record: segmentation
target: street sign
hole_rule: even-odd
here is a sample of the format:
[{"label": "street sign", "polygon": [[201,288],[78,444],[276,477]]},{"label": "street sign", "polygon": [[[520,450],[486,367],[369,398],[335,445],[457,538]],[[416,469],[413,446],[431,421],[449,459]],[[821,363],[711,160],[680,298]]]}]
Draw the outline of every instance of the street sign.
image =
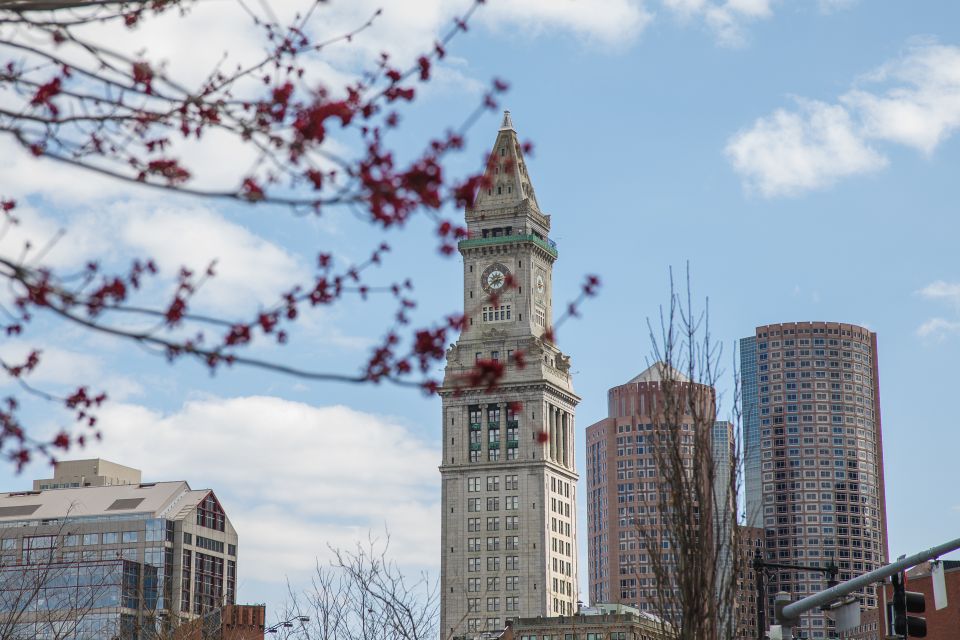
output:
[{"label": "street sign", "polygon": [[935,609],[940,610],[946,608],[948,604],[944,573],[943,562],[938,560],[931,562],[931,576],[933,587]]}]

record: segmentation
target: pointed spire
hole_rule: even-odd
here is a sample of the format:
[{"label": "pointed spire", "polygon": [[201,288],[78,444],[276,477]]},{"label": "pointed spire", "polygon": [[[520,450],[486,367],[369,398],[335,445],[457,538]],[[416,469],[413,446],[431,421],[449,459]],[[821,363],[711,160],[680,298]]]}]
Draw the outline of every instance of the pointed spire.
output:
[{"label": "pointed spire", "polygon": [[516,206],[528,199],[531,208],[539,212],[539,207],[523,156],[522,149],[509,111],[505,111],[492,152],[489,157],[485,174],[490,186],[480,190],[472,210],[477,211],[487,208],[501,209],[505,207]]},{"label": "pointed spire", "polygon": [[675,382],[690,382],[689,378],[684,375],[668,364],[661,361],[657,361],[632,379],[627,383],[650,382],[660,382],[668,379]]}]

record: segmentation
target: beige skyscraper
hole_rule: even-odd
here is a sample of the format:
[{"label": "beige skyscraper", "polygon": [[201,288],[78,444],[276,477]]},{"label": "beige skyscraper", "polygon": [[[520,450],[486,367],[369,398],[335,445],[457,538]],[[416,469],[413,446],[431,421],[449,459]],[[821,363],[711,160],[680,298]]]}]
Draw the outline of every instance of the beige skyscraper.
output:
[{"label": "beige skyscraper", "polygon": [[[540,210],[510,115],[506,111],[487,168],[490,184],[465,213],[469,237],[458,245],[463,257],[465,328],[448,353],[442,394],[443,406],[441,610],[441,637],[474,637],[503,629],[506,619],[570,614],[576,611],[577,560],[576,545],[576,472],[574,466],[574,409],[580,398],[573,392],[569,358],[543,336],[552,323],[552,267],[559,253],[549,237],[551,219]],[[468,385],[464,378],[479,360],[501,361],[506,373],[493,391]]]}]

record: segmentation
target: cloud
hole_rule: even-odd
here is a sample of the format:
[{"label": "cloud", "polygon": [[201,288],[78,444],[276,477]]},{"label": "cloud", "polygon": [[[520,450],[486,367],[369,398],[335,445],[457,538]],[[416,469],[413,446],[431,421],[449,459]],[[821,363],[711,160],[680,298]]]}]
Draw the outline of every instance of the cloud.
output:
[{"label": "cloud", "polygon": [[[35,370],[30,373],[27,378],[30,383],[80,384],[78,381],[96,381],[102,373],[102,363],[98,357],[49,345],[33,345],[21,340],[7,340],[0,347],[0,359],[9,364],[22,364],[33,350],[40,351],[40,363]],[[6,378],[0,378],[0,382],[7,382]]]},{"label": "cloud", "polygon": [[[929,300],[945,302],[952,305],[956,312],[960,312],[960,283],[937,280],[916,291],[920,296]],[[952,334],[960,333],[960,321],[949,320],[941,317],[933,317],[920,325],[916,332],[919,337],[942,340]]]},{"label": "cloud", "polygon": [[158,200],[125,200],[106,205],[80,208],[62,223],[30,206],[16,209],[22,224],[12,227],[0,240],[0,254],[19,257],[27,240],[35,247],[28,258],[63,233],[46,253],[43,260],[44,265],[62,269],[77,268],[92,260],[125,269],[134,258],[155,260],[169,283],[183,265],[201,274],[212,261],[216,261],[215,276],[201,288],[196,298],[198,305],[228,314],[275,302],[280,292],[309,277],[306,267],[291,253],[214,210],[194,204],[179,206]]},{"label": "cloud", "polygon": [[945,299],[960,304],[960,283],[951,283],[940,280],[938,280],[922,288],[918,293],[922,296],[929,299]]},{"label": "cloud", "polygon": [[302,575],[313,569],[315,558],[327,556],[327,545],[349,547],[373,533],[391,532],[391,556],[401,564],[433,568],[438,562],[439,477],[436,469],[442,453],[431,443],[422,440],[392,418],[364,413],[342,406],[318,407],[271,397],[256,396],[224,399],[212,397],[188,401],[176,412],[163,414],[137,405],[108,404],[99,417],[105,440],[85,450],[84,455],[100,456],[142,469],[146,480],[188,480],[193,488],[214,488],[239,532],[242,578],[277,583],[293,574]]},{"label": "cloud", "polygon": [[814,101],[802,101],[799,113],[779,109],[770,116],[757,120],[752,127],[737,134],[728,144],[726,152],[736,171],[741,174],[750,189],[758,191],[765,196],[788,195],[825,186],[845,176],[877,170],[886,165],[886,159],[867,145],[854,129],[849,113],[842,107]]},{"label": "cloud", "polygon": [[799,98],[795,109],[778,109],[771,115],[762,117],[730,138],[726,147],[727,157],[748,188],[768,197],[791,195],[828,186],[845,177],[875,172],[887,166],[889,159],[874,146],[883,143],[910,147],[929,155],[960,128],[960,47],[923,43],[911,47],[901,58],[883,65],[859,79],[850,90],[839,96],[834,104]]},{"label": "cloud", "polygon": [[[24,363],[31,352],[35,351],[39,352],[39,363],[36,368],[24,376],[24,380],[34,388],[46,392],[55,392],[60,389],[66,388],[71,390],[83,385],[92,387],[98,391],[107,389],[111,400],[121,401],[142,395],[144,390],[142,385],[135,379],[110,373],[100,357],[54,345],[48,340],[33,342],[26,340],[6,340],[0,346],[0,360],[9,365],[19,365]],[[17,384],[15,380],[4,375],[0,377],[0,388]]]},{"label": "cloud", "polygon": [[859,0],[819,0],[818,4],[821,12],[826,13],[830,13],[841,10],[847,9],[858,3]]},{"label": "cloud", "polygon": [[621,46],[634,41],[652,21],[654,16],[640,0],[593,0],[589,3],[570,0],[495,0],[477,16],[481,23],[493,27],[507,26],[524,28],[537,33],[553,30],[566,31],[590,42],[611,46]]},{"label": "cloud", "polygon": [[938,338],[942,339],[948,335],[960,332],[960,322],[956,321],[951,321],[938,317],[925,321],[917,330],[917,335],[922,338]]},{"label": "cloud", "polygon": [[216,276],[203,286],[196,300],[220,310],[249,307],[259,303],[272,304],[280,293],[306,274],[296,258],[285,250],[211,210],[200,207],[181,208],[160,206],[136,211],[114,212],[114,218],[119,224],[119,236],[130,251],[155,258],[162,267],[171,270],[184,265],[201,273],[212,260],[216,260]]},{"label": "cloud", "polygon": [[868,83],[887,83],[891,85],[882,93],[873,93],[856,88],[840,98],[853,111],[859,113],[865,137],[884,140],[911,147],[928,154],[960,127],[960,47],[927,44],[914,47],[901,59],[884,65],[863,79]]},{"label": "cloud", "polygon": [[[747,28],[750,24],[774,17],[774,4],[779,4],[778,0],[661,0],[662,7],[683,22],[700,22],[712,33],[720,46],[741,47],[747,43]],[[857,0],[818,0],[817,4],[820,12],[827,14],[852,6]]]}]

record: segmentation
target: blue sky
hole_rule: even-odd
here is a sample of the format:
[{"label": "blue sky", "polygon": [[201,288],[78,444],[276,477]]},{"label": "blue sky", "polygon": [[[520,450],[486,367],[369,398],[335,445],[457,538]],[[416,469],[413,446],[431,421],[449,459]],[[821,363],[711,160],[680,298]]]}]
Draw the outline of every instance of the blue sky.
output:
[{"label": "blue sky", "polygon": [[[732,364],[734,343],[760,323],[824,319],[865,325],[878,333],[890,556],[912,552],[960,535],[960,504],[951,470],[960,442],[952,401],[960,356],[960,265],[957,260],[960,142],[960,5],[951,1],[903,3],[892,0],[592,0],[489,0],[469,32],[456,39],[438,80],[406,114],[395,144],[412,155],[427,137],[459,122],[480,99],[479,88],[496,76],[511,82],[505,100],[521,137],[536,145],[528,164],[541,207],[551,215],[560,257],[555,269],[555,300],[572,299],[585,273],[600,274],[604,288],[560,334],[561,346],[573,359],[580,431],[604,416],[606,390],[644,369],[651,350],[645,321],[668,299],[668,268],[690,264],[696,297],[710,299],[713,338],[724,343],[726,362]],[[56,387],[79,371],[117,391],[103,418],[106,441],[77,455],[106,457],[141,468],[150,480],[181,478],[216,489],[241,535],[240,599],[279,604],[288,578],[296,588],[329,544],[344,545],[390,529],[392,550],[405,566],[436,570],[439,558],[439,402],[407,390],[315,384],[253,371],[229,371],[212,378],[198,366],[167,366],[161,359],[40,322],[23,343],[43,345],[48,355],[46,382]],[[219,257],[225,275],[204,294],[207,308],[250,309],[272,286],[306,272],[316,252],[332,245],[341,259],[359,259],[380,236],[345,214],[304,221],[276,211],[181,201],[109,186],[24,158],[6,146],[0,157],[0,189],[22,198],[26,232],[41,236],[62,225],[69,231],[50,259],[69,266],[92,254],[120,264],[131,255],[155,254],[169,267]],[[351,303],[329,314],[311,316],[284,351],[261,350],[304,366],[352,368],[382,329],[382,305]],[[435,0],[385,2],[383,24],[317,67],[324,79],[345,78],[383,47],[409,58],[465,3]],[[457,310],[461,263],[437,255],[430,225],[422,221],[388,237],[396,249],[380,273],[384,280],[411,275],[417,286],[421,320]],[[488,114],[470,131],[468,149],[451,164],[454,172],[474,171],[495,136],[499,114]],[[350,23],[376,3],[333,1],[327,30]],[[0,467],[2,487],[21,488],[47,471],[36,464],[19,477]],[[183,52],[156,36],[144,40],[176,67]],[[58,417],[42,405],[29,407],[36,428],[49,428]],[[213,148],[204,157],[213,168],[229,163],[229,150]],[[265,523],[284,525],[284,539],[270,538]],[[230,33],[225,41],[237,45],[247,36]],[[199,30],[212,17],[198,10]]]}]

